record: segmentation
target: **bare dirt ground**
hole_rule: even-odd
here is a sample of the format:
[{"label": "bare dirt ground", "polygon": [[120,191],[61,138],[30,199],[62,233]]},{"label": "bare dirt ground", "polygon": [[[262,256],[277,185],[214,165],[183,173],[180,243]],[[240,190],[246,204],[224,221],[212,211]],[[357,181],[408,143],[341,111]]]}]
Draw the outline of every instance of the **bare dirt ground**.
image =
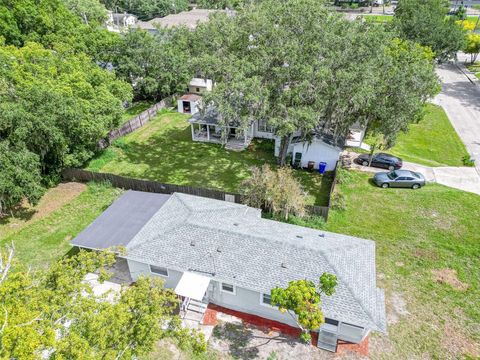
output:
[{"label": "bare dirt ground", "polygon": [[455,289],[460,291],[464,291],[468,289],[469,285],[460,281],[457,276],[457,271],[453,269],[440,269],[432,270],[432,275],[433,273],[434,280],[440,283],[447,284],[451,286]]},{"label": "bare dirt ground", "polygon": [[29,224],[45,217],[64,206],[82,193],[86,188],[85,184],[74,182],[60,183],[57,187],[49,189],[37,205],[33,207],[27,204],[25,204],[14,212],[13,216],[8,216],[0,219],[0,238],[12,232],[17,231]]}]

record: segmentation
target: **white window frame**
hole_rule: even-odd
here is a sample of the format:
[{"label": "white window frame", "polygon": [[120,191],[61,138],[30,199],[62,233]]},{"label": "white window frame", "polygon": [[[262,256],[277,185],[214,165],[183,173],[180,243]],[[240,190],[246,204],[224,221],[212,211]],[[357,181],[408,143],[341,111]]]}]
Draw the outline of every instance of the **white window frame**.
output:
[{"label": "white window frame", "polygon": [[270,296],[271,298],[271,295],[269,294],[264,293],[260,293],[260,297],[259,299],[260,305],[274,309],[279,308],[270,304],[265,303],[263,300],[263,296],[266,295]]},{"label": "white window frame", "polygon": [[[236,295],[236,286],[232,285],[234,284],[224,283],[223,282],[220,284],[220,288],[221,292],[222,292],[232,295]],[[233,291],[224,290],[223,287],[224,284],[232,287]]]},{"label": "white window frame", "polygon": [[[150,273],[157,276],[161,276],[166,278],[169,277],[169,273],[168,268],[154,265],[152,265],[150,263],[149,267]],[[166,275],[154,272],[153,270],[152,272],[152,266],[158,268],[167,270],[166,271]]]}]

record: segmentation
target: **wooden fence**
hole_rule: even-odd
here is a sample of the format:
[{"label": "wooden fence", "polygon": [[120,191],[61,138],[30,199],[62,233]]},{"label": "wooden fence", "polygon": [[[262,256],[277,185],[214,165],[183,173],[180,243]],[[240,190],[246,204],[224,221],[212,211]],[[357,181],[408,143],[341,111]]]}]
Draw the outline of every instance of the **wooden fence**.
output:
[{"label": "wooden fence", "polygon": [[[143,180],[107,173],[101,173],[80,169],[75,169],[65,169],[62,174],[63,179],[67,181],[77,181],[86,183],[91,181],[100,182],[108,181],[115,187],[132,190],[168,194],[176,192],[205,197],[220,200],[238,203],[242,204],[242,195],[235,193],[229,193],[221,191],[195,187],[161,183],[155,181]],[[336,181],[337,167],[334,172],[334,178],[330,189],[328,206],[307,205],[307,212],[312,215],[321,216],[327,221],[330,207],[331,196],[335,187]]]},{"label": "wooden fence", "polygon": [[220,200],[224,200],[232,202],[241,203],[241,198],[240,194],[228,193],[222,191],[171,184],[166,184],[153,181],[137,179],[106,173],[101,173],[89,171],[81,169],[65,169],[62,174],[63,178],[68,181],[91,182],[89,181],[101,182],[106,181],[110,182],[113,186],[129,190],[133,190],[166,194],[170,194],[177,192],[210,198]]},{"label": "wooden fence", "polygon": [[150,121],[150,119],[157,115],[158,111],[165,108],[170,107],[173,105],[174,96],[171,96],[164,99],[145,110],[133,118],[128,121],[119,128],[113,130],[109,132],[106,138],[99,141],[97,145],[98,149],[103,149],[109,146],[113,140],[130,133],[139,128],[143,126]]}]

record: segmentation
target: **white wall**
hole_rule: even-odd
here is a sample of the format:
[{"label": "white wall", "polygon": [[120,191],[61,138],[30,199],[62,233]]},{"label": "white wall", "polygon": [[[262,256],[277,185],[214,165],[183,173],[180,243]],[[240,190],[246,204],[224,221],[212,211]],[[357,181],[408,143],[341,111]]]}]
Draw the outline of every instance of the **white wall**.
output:
[{"label": "white wall", "polygon": [[[198,112],[198,102],[194,101],[189,101],[191,110],[192,111],[188,114],[192,114],[192,115]],[[180,113],[184,113],[183,110],[183,101],[185,100],[178,99],[177,102],[177,111]]]},{"label": "white wall", "polygon": [[315,140],[310,144],[307,142],[303,142],[294,144],[292,155],[295,159],[295,153],[302,153],[302,157],[301,164],[302,167],[307,167],[309,161],[315,161],[315,169],[318,169],[320,162],[326,162],[327,164],[326,170],[329,171],[334,170],[337,161],[341,152],[341,149],[329,145],[320,140]]},{"label": "white wall", "polygon": [[[295,321],[287,314],[283,314],[274,307],[261,304],[261,293],[240,287],[235,287],[235,294],[228,293],[221,290],[221,284],[219,281],[211,280],[207,293],[208,300],[217,305],[230,309],[259,316],[268,319],[284,323],[297,328]],[[166,281],[164,287],[174,289],[180,280],[183,273],[179,271],[168,269],[168,277],[152,274],[149,265],[137,261],[127,260],[131,276],[134,281],[141,275],[150,276],[158,276]],[[339,339],[356,343],[362,341],[365,336],[370,332],[366,329],[360,328],[356,328],[340,322],[338,327],[339,335]]]}]

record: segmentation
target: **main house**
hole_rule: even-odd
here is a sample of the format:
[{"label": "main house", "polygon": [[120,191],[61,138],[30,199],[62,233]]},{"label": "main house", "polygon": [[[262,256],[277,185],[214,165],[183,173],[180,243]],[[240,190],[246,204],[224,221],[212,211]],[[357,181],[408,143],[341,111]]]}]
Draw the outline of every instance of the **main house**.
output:
[{"label": "main house", "polygon": [[210,303],[226,308],[276,321],[296,327],[296,323],[289,315],[281,313],[270,301],[270,290],[277,286],[285,287],[291,280],[308,279],[318,282],[319,277],[325,272],[336,275],[338,280],[335,295],[322,297],[322,308],[327,321],[320,327],[318,346],[335,352],[337,339],[359,344],[371,331],[386,332],[384,291],[376,287],[375,245],[373,241],[262,219],[260,210],[243,205],[177,193],[172,195],[127,191],[90,225],[72,241],[72,245],[82,248],[103,249],[123,245],[126,249],[124,257],[127,261],[130,274],[133,280],[141,276],[159,276],[165,280],[165,286],[174,290],[183,300],[182,307],[203,310]]}]

